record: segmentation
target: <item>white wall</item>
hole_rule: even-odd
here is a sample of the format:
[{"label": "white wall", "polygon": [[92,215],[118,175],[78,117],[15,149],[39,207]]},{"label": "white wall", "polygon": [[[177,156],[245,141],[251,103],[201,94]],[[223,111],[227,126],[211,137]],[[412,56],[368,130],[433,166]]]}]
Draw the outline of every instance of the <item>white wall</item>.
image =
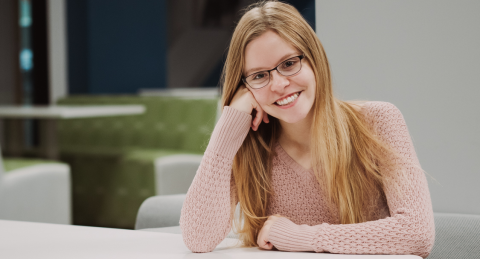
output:
[{"label": "white wall", "polygon": [[480,214],[480,92],[480,1],[463,1],[427,0],[423,1],[403,0],[390,1],[376,0],[357,1],[353,0],[332,1],[316,0],[316,23],[317,33],[324,46],[332,68],[334,87],[338,97],[345,100],[360,99],[386,101],[393,103],[401,110],[405,118],[417,152],[421,165],[436,181],[427,176],[433,203],[434,211]]}]

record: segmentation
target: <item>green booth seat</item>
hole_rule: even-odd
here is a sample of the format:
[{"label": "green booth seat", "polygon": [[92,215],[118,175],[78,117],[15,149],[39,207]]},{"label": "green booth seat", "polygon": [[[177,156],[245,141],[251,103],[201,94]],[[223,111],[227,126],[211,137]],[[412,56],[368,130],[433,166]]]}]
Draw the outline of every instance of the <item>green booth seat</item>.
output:
[{"label": "green booth seat", "polygon": [[16,158],[4,158],[3,161],[5,172],[7,174],[12,171],[19,169],[37,165],[52,164],[63,164],[63,163],[56,161],[40,159],[17,158]]},{"label": "green booth seat", "polygon": [[59,141],[61,160],[69,164],[72,172],[73,202],[73,224],[80,225],[134,229],[137,210],[144,200],[158,193],[155,186],[155,160],[162,157],[179,154],[203,154],[216,121],[218,99],[188,99],[153,96],[71,96],[57,101],[62,105],[107,105],[138,104],[146,106],[146,112],[140,115],[120,116],[96,118],[70,119],[58,121]]}]

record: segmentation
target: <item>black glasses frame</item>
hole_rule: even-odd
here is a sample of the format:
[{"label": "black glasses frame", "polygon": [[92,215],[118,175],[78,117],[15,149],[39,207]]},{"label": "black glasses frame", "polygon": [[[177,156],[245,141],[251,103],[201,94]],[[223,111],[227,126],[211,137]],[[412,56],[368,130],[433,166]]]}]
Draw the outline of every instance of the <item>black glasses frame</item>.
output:
[{"label": "black glasses frame", "polygon": [[[286,60],[283,61],[278,65],[274,68],[270,70],[260,71],[253,73],[245,77],[242,77],[242,81],[253,89],[260,89],[268,85],[270,81],[271,77],[271,76],[270,72],[275,70],[280,74],[287,77],[290,76],[292,76],[300,72],[302,68],[302,61],[305,56],[303,53],[302,55],[291,57]],[[278,67],[288,61],[292,59],[293,58],[299,58],[300,60],[300,68],[296,73],[289,75],[285,75],[278,70]],[[269,74],[269,79],[267,83],[264,86],[256,88],[253,87],[248,84],[246,78],[247,78],[252,75],[259,73],[263,73],[261,72],[268,72]]]}]

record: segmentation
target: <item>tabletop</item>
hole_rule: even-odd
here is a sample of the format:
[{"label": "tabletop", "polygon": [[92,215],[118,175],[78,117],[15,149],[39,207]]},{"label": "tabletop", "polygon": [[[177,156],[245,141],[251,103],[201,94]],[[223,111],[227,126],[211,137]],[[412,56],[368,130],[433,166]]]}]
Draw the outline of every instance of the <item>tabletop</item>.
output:
[{"label": "tabletop", "polygon": [[323,259],[327,258],[342,259],[363,259],[367,258],[382,259],[412,259],[421,257],[410,255],[345,255],[322,253],[311,253],[267,251],[256,248],[240,248],[238,239],[227,238],[211,253],[193,253],[184,245],[181,234],[177,234],[131,230],[92,227],[52,224],[0,220],[0,249],[1,257],[15,259],[46,258],[50,259],[59,258],[100,258],[104,259],[111,258],[119,259],[128,258],[212,258],[247,258],[251,259],[270,258],[274,259],[293,258],[310,258]]},{"label": "tabletop", "polygon": [[23,118],[58,119],[82,118],[110,116],[141,114],[145,112],[145,107],[142,105],[118,105],[72,106],[57,105],[45,106],[14,106],[11,105],[7,106],[0,106],[0,118]]}]

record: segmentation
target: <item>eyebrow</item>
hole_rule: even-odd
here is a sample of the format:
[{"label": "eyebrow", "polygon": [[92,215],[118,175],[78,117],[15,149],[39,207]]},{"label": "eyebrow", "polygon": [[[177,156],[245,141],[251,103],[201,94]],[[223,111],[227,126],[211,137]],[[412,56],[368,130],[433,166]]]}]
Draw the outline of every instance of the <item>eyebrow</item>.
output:
[{"label": "eyebrow", "polygon": [[[264,70],[268,70],[268,68],[264,67],[258,67],[250,69],[245,72],[244,76],[248,76],[252,74],[253,70],[254,71],[260,70],[260,71]],[[298,55],[298,53],[290,53],[283,56],[279,59],[279,62],[277,62],[277,66],[282,62],[286,60],[287,58],[287,57],[291,56]]]}]

